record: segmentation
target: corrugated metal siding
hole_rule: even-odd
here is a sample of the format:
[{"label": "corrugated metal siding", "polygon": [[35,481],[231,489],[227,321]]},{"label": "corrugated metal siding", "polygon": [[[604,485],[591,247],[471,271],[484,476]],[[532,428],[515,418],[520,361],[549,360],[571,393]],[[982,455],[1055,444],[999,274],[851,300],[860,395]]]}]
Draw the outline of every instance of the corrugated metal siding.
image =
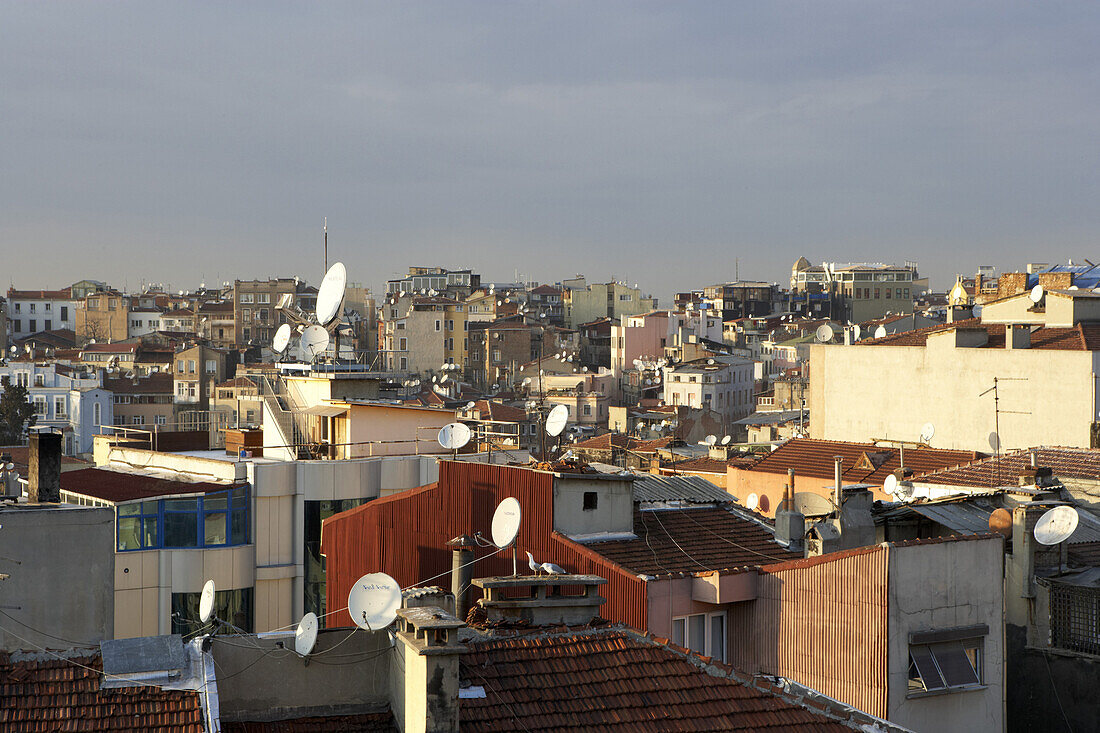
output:
[{"label": "corrugated metal siding", "polygon": [[787,677],[872,715],[887,716],[887,549],[878,549],[810,566],[771,571],[764,567],[760,572],[758,600],[748,604],[734,604],[730,612],[731,635],[734,640],[732,664],[747,672],[763,672]]},{"label": "corrugated metal siding", "polygon": [[[601,615],[645,630],[645,583],[563,536],[553,536],[553,474],[528,469],[475,463],[441,461],[438,484],[392,495],[325,520],[322,535],[322,553],[326,555],[328,609],[344,609],[351,584],[365,573],[382,571],[391,575],[404,587],[418,584],[451,569],[451,552],[444,543],[457,536],[481,531],[488,539],[493,514],[498,503],[509,495],[516,498],[522,508],[522,522],[517,541],[517,556],[521,572],[526,572],[527,562],[523,552],[529,550],[541,561],[552,561],[573,572],[596,574],[608,578],[611,590],[604,594],[608,598]],[[511,550],[493,555],[479,549],[479,555],[486,558],[473,565],[474,577],[512,574]],[[345,611],[328,618],[328,626],[351,625],[351,618]],[[449,588],[449,575],[432,582]]]}]

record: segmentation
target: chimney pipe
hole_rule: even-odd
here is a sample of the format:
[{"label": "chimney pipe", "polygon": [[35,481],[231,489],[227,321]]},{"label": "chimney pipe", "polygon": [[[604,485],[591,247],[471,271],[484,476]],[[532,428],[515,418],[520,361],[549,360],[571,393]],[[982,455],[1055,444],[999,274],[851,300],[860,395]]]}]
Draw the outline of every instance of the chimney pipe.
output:
[{"label": "chimney pipe", "polygon": [[30,503],[60,503],[61,434],[52,432],[33,432],[29,439],[29,468],[28,495]]},{"label": "chimney pipe", "polygon": [[1038,468],[1037,461],[1037,452],[1034,448],[1029,451],[1030,459],[1030,468],[1034,469]]},{"label": "chimney pipe", "polygon": [[785,499],[788,511],[794,511],[794,486],[795,480],[794,476],[795,472],[793,468],[788,468],[788,479],[785,494]]},{"label": "chimney pipe", "polygon": [[455,616],[460,619],[465,619],[468,609],[466,598],[467,590],[470,586],[470,581],[472,577],[473,548],[475,544],[474,540],[465,534],[451,540],[447,543],[452,549],[451,591],[455,601]]},{"label": "chimney pipe", "polygon": [[839,455],[834,457],[835,463],[834,473],[835,483],[835,504],[837,509],[838,517],[842,507],[843,497],[842,467],[843,457]]},{"label": "chimney pipe", "polygon": [[905,456],[904,450],[905,451],[904,445],[899,446],[899,457],[900,467],[904,473],[905,464],[904,460]]}]

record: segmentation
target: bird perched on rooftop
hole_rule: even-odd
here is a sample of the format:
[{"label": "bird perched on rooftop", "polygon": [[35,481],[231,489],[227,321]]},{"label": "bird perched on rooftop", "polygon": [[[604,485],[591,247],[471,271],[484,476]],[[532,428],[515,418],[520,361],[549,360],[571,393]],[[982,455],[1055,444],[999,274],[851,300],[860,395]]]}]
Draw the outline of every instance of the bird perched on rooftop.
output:
[{"label": "bird perched on rooftop", "polygon": [[565,570],[552,562],[538,563],[528,550],[526,553],[529,559],[529,568],[537,575],[544,573],[551,575],[559,575],[566,574]]}]

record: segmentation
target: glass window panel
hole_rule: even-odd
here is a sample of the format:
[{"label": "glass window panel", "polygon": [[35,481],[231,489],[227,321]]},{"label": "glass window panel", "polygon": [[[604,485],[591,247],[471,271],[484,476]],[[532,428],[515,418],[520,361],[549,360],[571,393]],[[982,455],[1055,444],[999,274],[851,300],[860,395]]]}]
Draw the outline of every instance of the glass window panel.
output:
[{"label": "glass window panel", "polygon": [[118,546],[119,550],[132,550],[141,548],[140,533],[140,521],[137,517],[118,518]]},{"label": "glass window panel", "polygon": [[931,645],[930,649],[935,658],[946,685],[951,686],[978,684],[978,678],[975,670],[961,643],[957,641]]},{"label": "glass window panel", "polygon": [[944,683],[935,665],[930,649],[924,645],[910,646],[910,656],[924,684],[924,688],[928,690],[940,689],[944,687]]},{"label": "glass window panel", "polygon": [[228,494],[222,493],[216,494],[207,494],[204,498],[204,511],[219,510],[226,510],[228,507]]},{"label": "glass window panel", "polygon": [[247,487],[240,487],[232,491],[232,499],[235,506],[239,502],[245,502],[247,499]]},{"label": "glass window panel", "polygon": [[144,531],[143,542],[145,547],[157,547],[157,521],[156,517],[150,517],[143,520]]},{"label": "glass window panel", "polygon": [[117,512],[119,516],[131,516],[139,513],[140,504],[121,504],[117,506]]},{"label": "glass window panel", "polygon": [[166,511],[186,511],[195,512],[198,508],[198,500],[193,498],[191,499],[175,499],[165,500],[164,507]]},{"label": "glass window panel", "polygon": [[164,514],[164,547],[196,547],[198,542],[198,518],[196,513],[184,513],[174,512]]},{"label": "glass window panel", "polygon": [[204,517],[204,525],[205,545],[222,545],[227,543],[227,514],[223,512],[217,512],[215,513],[206,513]]},{"label": "glass window panel", "polygon": [[143,514],[152,515],[156,515],[158,511],[157,501],[146,501],[141,504]]},{"label": "glass window panel", "polygon": [[688,647],[693,650],[705,654],[706,652],[705,644],[706,642],[706,616],[702,614],[688,616]]},{"label": "glass window panel", "polygon": [[672,642],[678,646],[686,648],[685,641],[685,620],[682,618],[673,620]]},{"label": "glass window panel", "polygon": [[248,533],[247,520],[247,513],[244,509],[232,511],[232,518],[231,535],[233,544],[243,544],[247,542]]},{"label": "glass window panel", "polygon": [[706,654],[720,661],[725,661],[725,615],[715,615],[710,618],[711,633],[710,648]]}]

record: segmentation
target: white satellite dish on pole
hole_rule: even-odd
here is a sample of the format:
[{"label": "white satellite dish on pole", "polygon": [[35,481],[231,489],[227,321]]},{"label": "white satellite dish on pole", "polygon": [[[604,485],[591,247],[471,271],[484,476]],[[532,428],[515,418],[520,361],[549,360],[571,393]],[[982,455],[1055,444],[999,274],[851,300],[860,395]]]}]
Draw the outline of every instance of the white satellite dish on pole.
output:
[{"label": "white satellite dish on pole", "polygon": [[300,656],[307,656],[312,652],[317,640],[318,630],[318,619],[315,613],[309,611],[302,619],[296,629],[294,646],[296,653]]},{"label": "white satellite dish on pole", "polygon": [[972,307],[972,316],[979,319],[983,311],[983,307],[981,304],[977,304]]},{"label": "white satellite dish on pole", "polygon": [[935,436],[935,427],[933,423],[927,421],[921,429],[920,437],[921,443],[927,443]]},{"label": "white satellite dish on pole", "polygon": [[456,451],[466,445],[472,437],[472,433],[469,427],[462,423],[454,422],[443,426],[439,431],[437,438],[438,442],[444,449]]},{"label": "white satellite dish on pole", "polygon": [[1045,293],[1043,287],[1037,284],[1031,290],[1029,294],[1029,298],[1033,303],[1038,304],[1042,299]]},{"label": "white satellite dish on pole", "polygon": [[991,449],[996,452],[1000,450],[1001,444],[1001,440],[998,433],[995,431],[989,433],[988,438],[988,443]]},{"label": "white satellite dish on pole", "polygon": [[300,339],[300,347],[302,351],[311,361],[315,359],[327,349],[329,344],[330,338],[326,329],[319,325],[311,325],[304,330]]},{"label": "white satellite dish on pole", "polygon": [[894,474],[890,474],[885,477],[883,485],[883,491],[888,495],[894,495],[895,492],[898,485],[898,479]]},{"label": "white satellite dish on pole", "polygon": [[859,341],[862,331],[860,325],[857,324],[852,327],[852,341]]},{"label": "white satellite dish on pole", "polygon": [[401,589],[397,582],[387,574],[379,572],[364,575],[358,579],[351,589],[348,599],[348,611],[356,625],[368,631],[375,631],[383,629],[393,623],[402,600]]},{"label": "white satellite dish on pole", "polygon": [[887,335],[887,331],[884,325],[879,325],[875,330],[874,334],[874,338],[882,338]]},{"label": "white satellite dish on pole", "polygon": [[1068,539],[1076,530],[1079,520],[1079,514],[1073,506],[1057,506],[1044,513],[1037,522],[1034,529],[1034,537],[1041,545],[1056,545]]},{"label": "white satellite dish on pole", "polygon": [[832,341],[834,334],[832,328],[827,324],[823,324],[817,328],[815,336],[818,342],[823,343],[827,343]]},{"label": "white satellite dish on pole", "polygon": [[708,446],[712,446],[716,444],[718,440],[717,435],[710,434],[705,437],[704,441]]},{"label": "white satellite dish on pole", "polygon": [[746,500],[746,506],[751,510],[756,510],[759,505],[759,496],[755,493],[750,493]]},{"label": "white satellite dish on pole", "polygon": [[728,445],[731,441],[731,436],[729,435],[725,435],[720,442],[721,442],[722,445]]},{"label": "white satellite dish on pole", "polygon": [[556,405],[550,412],[547,417],[545,427],[546,432],[550,437],[558,436],[564,429],[568,420],[568,408],[564,405]]},{"label": "white satellite dish on pole", "polygon": [[521,508],[518,500],[513,497],[508,497],[501,501],[494,513],[491,525],[491,532],[493,543],[497,548],[502,549],[509,547],[515,542],[520,527],[522,516]]},{"label": "white satellite dish on pole", "polygon": [[201,592],[199,606],[199,617],[201,622],[205,624],[213,617],[216,588],[213,580],[207,580]]},{"label": "white satellite dish on pole", "polygon": [[913,498],[915,494],[915,491],[911,483],[899,481],[896,486],[893,495],[896,499],[903,502],[907,502]]},{"label": "white satellite dish on pole", "polygon": [[343,304],[347,279],[346,268],[340,261],[331,266],[325,275],[318,291],[315,314],[319,324],[326,327],[339,317]]},{"label": "white satellite dish on pole", "polygon": [[282,354],[287,350],[292,333],[292,329],[290,324],[282,324],[277,330],[272,341],[272,349],[278,354]]}]

